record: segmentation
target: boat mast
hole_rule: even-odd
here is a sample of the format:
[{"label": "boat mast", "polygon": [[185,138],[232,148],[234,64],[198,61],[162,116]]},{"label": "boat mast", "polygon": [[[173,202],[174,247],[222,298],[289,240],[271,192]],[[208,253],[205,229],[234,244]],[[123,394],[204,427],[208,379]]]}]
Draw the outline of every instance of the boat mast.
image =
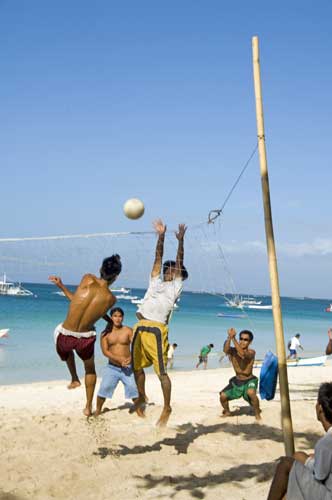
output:
[{"label": "boat mast", "polygon": [[280,296],[278,272],[273,227],[269,184],[265,140],[263,108],[260,69],[258,36],[252,38],[253,63],[254,83],[256,103],[256,114],[260,167],[265,223],[265,227],[269,268],[272,297],[272,305],[277,354],[278,360],[282,425],[286,455],[291,457],[294,453],[294,440],[291,413],[285,348]]}]

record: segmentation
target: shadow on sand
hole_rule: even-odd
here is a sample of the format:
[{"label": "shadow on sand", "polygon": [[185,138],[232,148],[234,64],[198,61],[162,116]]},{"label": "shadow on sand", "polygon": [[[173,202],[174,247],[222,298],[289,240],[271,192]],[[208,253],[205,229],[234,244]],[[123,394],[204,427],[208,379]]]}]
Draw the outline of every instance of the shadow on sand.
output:
[{"label": "shadow on sand", "polygon": [[[275,462],[267,462],[259,464],[243,464],[229,468],[217,474],[209,473],[203,476],[198,476],[194,474],[173,476],[153,476],[149,474],[144,476],[134,476],[145,483],[138,488],[149,490],[162,485],[169,486],[173,489],[173,493],[167,494],[168,498],[173,498],[180,490],[187,490],[192,497],[202,499],[206,496],[201,488],[219,486],[225,483],[232,482],[240,483],[248,479],[256,478],[256,482],[261,482],[270,481],[273,476],[275,468]],[[220,491],[216,497],[223,498]]]},{"label": "shadow on sand", "polygon": [[[98,447],[98,451],[92,453],[105,459],[108,456],[121,456],[142,454],[157,451],[161,451],[162,446],[169,446],[174,448],[178,454],[187,454],[190,445],[198,438],[205,435],[221,432],[241,436],[247,441],[254,441],[264,439],[282,443],[283,439],[282,431],[270,426],[255,423],[249,424],[237,424],[224,421],[223,423],[212,425],[194,424],[188,423],[178,426],[175,437],[168,437],[158,441],[151,445],[137,445],[130,448],[125,445],[120,445],[115,448]],[[294,434],[294,438],[303,440],[301,445],[309,449],[313,448],[316,442],[322,436],[316,433],[303,433],[299,432]]]},{"label": "shadow on sand", "polygon": [[21,497],[11,493],[1,492],[0,490],[0,500],[23,500],[23,497]]}]

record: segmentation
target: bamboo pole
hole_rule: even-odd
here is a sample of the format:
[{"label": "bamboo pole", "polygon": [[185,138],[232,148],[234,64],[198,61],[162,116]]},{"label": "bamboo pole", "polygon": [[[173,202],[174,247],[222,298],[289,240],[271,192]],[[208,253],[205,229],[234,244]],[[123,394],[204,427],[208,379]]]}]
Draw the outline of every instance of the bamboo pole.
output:
[{"label": "bamboo pole", "polygon": [[253,61],[254,83],[256,103],[256,113],[260,167],[264,212],[266,237],[270,277],[272,298],[272,303],[274,326],[279,373],[279,380],[281,404],[281,415],[285,449],[287,456],[292,456],[294,452],[294,440],[289,395],[289,391],[286,358],[280,298],[278,271],[273,229],[268,173],[267,159],[266,154],[263,110],[260,72],[259,53],[258,36],[252,37]]}]

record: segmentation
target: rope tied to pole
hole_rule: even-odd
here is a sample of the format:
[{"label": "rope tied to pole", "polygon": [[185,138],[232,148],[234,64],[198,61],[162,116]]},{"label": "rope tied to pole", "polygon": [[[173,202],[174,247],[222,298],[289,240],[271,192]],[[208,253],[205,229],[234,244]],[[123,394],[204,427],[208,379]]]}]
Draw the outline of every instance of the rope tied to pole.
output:
[{"label": "rope tied to pole", "polygon": [[258,148],[258,142],[257,142],[254,149],[253,150],[249,157],[232,187],[220,209],[215,209],[210,211],[208,215],[208,224],[214,223],[217,218],[223,213],[223,210],[234,191],[245,171],[249,165],[256,152]]}]

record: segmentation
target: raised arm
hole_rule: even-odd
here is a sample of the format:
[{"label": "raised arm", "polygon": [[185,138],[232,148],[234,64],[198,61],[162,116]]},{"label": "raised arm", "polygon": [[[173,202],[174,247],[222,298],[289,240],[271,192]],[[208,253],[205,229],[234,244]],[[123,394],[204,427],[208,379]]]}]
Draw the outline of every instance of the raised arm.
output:
[{"label": "raised arm", "polygon": [[49,281],[51,281],[53,283],[64,292],[65,296],[71,301],[74,295],[74,293],[69,290],[62,282],[61,278],[53,275],[49,276]]},{"label": "raised arm", "polygon": [[236,330],[234,328],[230,328],[227,333],[228,333],[228,337],[225,342],[223,350],[225,354],[229,354],[231,350],[231,342],[233,338],[234,338],[236,334]]},{"label": "raised arm", "polygon": [[176,267],[175,276],[178,277],[182,277],[182,271],[184,259],[184,237],[187,227],[183,224],[179,224],[178,229],[179,230],[175,233],[178,240],[178,248],[176,260]]},{"label": "raised arm", "polygon": [[154,221],[153,225],[155,230],[158,235],[158,238],[156,247],[155,258],[151,274],[151,277],[156,277],[160,275],[161,271],[162,261],[164,249],[164,243],[165,235],[167,227],[162,221],[163,220],[159,219]]}]

